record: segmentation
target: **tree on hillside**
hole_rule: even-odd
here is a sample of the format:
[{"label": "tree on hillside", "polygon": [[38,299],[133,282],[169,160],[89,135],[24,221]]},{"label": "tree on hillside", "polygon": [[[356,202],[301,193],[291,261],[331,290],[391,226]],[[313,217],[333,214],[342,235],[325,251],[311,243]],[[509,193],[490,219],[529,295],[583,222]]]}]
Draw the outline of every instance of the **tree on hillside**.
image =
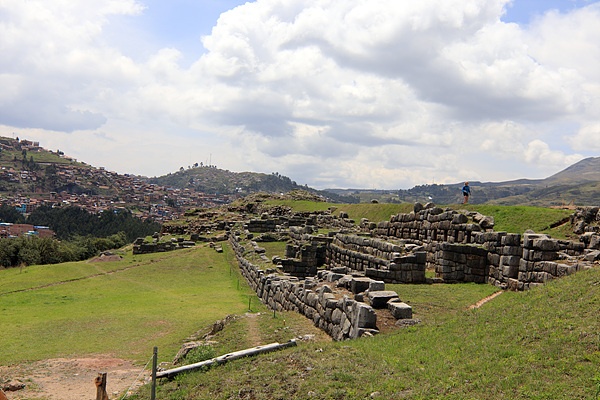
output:
[{"label": "tree on hillside", "polygon": [[15,207],[9,206],[4,204],[0,206],[0,222],[15,223],[25,223],[25,218],[21,213],[17,211]]},{"label": "tree on hillside", "polygon": [[135,238],[149,235],[160,230],[161,226],[157,223],[150,220],[143,221],[135,216],[128,210],[108,210],[99,214],[92,214],[78,207],[67,207],[53,208],[45,206],[38,208],[31,213],[27,220],[30,224],[48,226],[53,229],[58,239],[72,239],[77,236],[107,237],[122,232],[131,243]]}]

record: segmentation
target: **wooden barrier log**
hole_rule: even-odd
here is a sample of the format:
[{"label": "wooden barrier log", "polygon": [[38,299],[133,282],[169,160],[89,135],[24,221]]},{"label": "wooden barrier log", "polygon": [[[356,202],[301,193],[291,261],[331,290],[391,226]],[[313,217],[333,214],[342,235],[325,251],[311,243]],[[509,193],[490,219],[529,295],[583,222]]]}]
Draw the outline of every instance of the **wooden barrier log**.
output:
[{"label": "wooden barrier log", "polygon": [[252,348],[230,353],[208,360],[168,370],[157,372],[156,377],[159,378],[171,378],[182,372],[186,372],[214,365],[215,364],[222,364],[228,361],[250,356],[256,355],[272,351],[284,349],[289,347],[293,347],[297,345],[296,341],[293,339],[285,343],[272,343],[267,345],[254,347]]}]

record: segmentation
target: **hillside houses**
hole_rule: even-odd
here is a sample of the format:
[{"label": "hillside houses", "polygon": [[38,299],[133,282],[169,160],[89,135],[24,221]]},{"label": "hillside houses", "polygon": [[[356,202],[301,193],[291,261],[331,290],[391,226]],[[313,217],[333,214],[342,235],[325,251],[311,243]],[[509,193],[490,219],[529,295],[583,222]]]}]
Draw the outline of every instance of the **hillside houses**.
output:
[{"label": "hillside houses", "polygon": [[81,163],[67,157],[60,150],[52,151],[43,149],[38,142],[0,137],[0,204],[12,206],[26,215],[41,206],[55,207],[74,206],[80,207],[92,213],[98,213],[117,208],[126,208],[131,210],[144,220],[150,218],[158,222],[163,222],[176,218],[188,209],[214,206],[230,202],[231,196],[200,193],[190,189],[177,189],[146,182],[145,178],[127,174],[123,175],[107,170],[103,167],[97,168]]},{"label": "hillside houses", "polygon": [[0,225],[0,238],[6,238],[22,236],[23,235],[36,236],[44,238],[47,237],[54,238],[54,231],[44,226],[36,226],[28,224],[18,224],[6,223],[2,222]]}]

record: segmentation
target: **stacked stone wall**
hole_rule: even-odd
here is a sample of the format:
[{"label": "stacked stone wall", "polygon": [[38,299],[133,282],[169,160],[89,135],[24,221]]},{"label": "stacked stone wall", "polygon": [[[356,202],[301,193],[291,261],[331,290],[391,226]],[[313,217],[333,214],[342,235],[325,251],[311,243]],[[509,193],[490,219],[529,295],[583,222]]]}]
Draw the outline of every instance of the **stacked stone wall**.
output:
[{"label": "stacked stone wall", "polygon": [[188,248],[195,246],[195,242],[186,240],[182,238],[177,239],[170,242],[158,242],[146,243],[143,238],[138,238],[134,243],[132,253],[135,254],[147,254],[161,252],[165,252],[179,249]]},{"label": "stacked stone wall", "polygon": [[331,237],[311,235],[316,230],[315,226],[310,225],[302,227],[290,227],[289,232],[289,236],[294,242],[287,244],[285,254],[287,259],[280,261],[284,272],[302,278],[316,275],[318,267],[324,265],[326,261],[326,252],[329,244],[332,240]]},{"label": "stacked stone wall", "polygon": [[313,321],[314,325],[322,329],[336,340],[342,340],[360,337],[367,333],[372,334],[377,333],[377,315],[372,307],[365,303],[357,301],[346,296],[337,299],[328,285],[319,285],[315,279],[308,278],[303,280],[294,277],[275,274],[268,274],[243,257],[244,249],[239,243],[236,237],[232,234],[230,241],[235,253],[242,273],[263,303],[273,310],[299,312]]},{"label": "stacked stone wall", "polygon": [[559,259],[559,252],[564,251],[575,253],[581,248],[581,244],[570,242],[554,240],[545,235],[535,234],[525,234],[523,240],[523,255],[519,264],[518,275],[517,279],[509,279],[508,288],[515,290],[523,290],[543,284],[550,280],[566,276],[576,272],[584,268],[584,264],[576,262],[571,264],[564,262],[557,262]]},{"label": "stacked stone wall", "polygon": [[258,233],[274,232],[277,230],[277,226],[281,224],[281,221],[278,219],[252,219],[247,222],[246,229],[251,232]]},{"label": "stacked stone wall", "polygon": [[[456,211],[444,210],[435,206],[405,214],[394,215],[387,221],[377,223],[372,231],[375,236],[402,240],[406,243],[421,245],[425,251],[426,265],[435,269],[436,277],[446,282],[468,282],[489,283],[504,289],[523,290],[584,268],[587,264],[565,259],[571,257],[579,257],[585,254],[586,249],[600,249],[600,236],[593,232],[588,232],[583,235],[580,242],[552,239],[545,235],[526,234],[525,236],[503,232],[493,232],[493,219],[472,213],[465,215]],[[370,253],[361,249],[354,249],[364,255],[357,255],[346,250],[333,262],[335,266],[361,267],[361,263],[353,260],[369,260]],[[380,270],[389,268],[386,260],[376,262],[384,266],[367,266],[364,270]],[[591,255],[586,258],[590,261],[600,256]],[[380,274],[370,275],[382,279],[386,279]]]},{"label": "stacked stone wall", "polygon": [[362,272],[369,277],[389,283],[425,283],[426,252],[419,252],[412,254],[404,254],[404,246],[379,239],[354,235],[336,234],[327,249],[326,262],[329,268],[347,268],[352,271]]},{"label": "stacked stone wall", "polygon": [[508,234],[505,232],[497,232],[494,234],[484,234],[478,239],[478,243],[483,243],[483,247],[488,251],[488,258],[489,272],[488,283],[500,287],[506,288],[510,280],[518,278],[518,271],[523,252],[522,242],[522,238],[520,234]]},{"label": "stacked stone wall", "polygon": [[405,240],[423,242],[474,243],[474,233],[483,231],[487,226],[482,227],[480,223],[469,222],[468,216],[456,211],[445,211],[438,207],[421,210],[422,211],[395,215],[391,217],[390,221],[385,221],[377,223],[374,231],[377,236],[386,236]]},{"label": "stacked stone wall", "polygon": [[460,245],[446,242],[440,243],[436,246],[435,262],[435,270],[436,276],[441,278],[448,283],[463,282],[486,283],[488,280],[489,269],[488,264],[488,251],[480,247],[467,245]]}]

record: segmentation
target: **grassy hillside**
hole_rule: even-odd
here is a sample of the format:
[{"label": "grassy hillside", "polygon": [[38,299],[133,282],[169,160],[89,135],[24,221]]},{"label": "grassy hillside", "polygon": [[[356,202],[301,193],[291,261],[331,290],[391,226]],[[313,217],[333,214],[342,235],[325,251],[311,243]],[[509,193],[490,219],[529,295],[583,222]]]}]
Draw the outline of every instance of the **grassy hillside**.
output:
[{"label": "grassy hillside", "polygon": [[238,273],[231,273],[227,257],[205,247],[175,252],[133,256],[129,250],[122,261],[102,262],[85,262],[0,270],[0,324],[2,331],[0,338],[0,365],[56,357],[100,353],[111,353],[123,358],[135,360],[146,359],[154,346],[160,346],[162,354],[173,356],[183,338],[230,313],[239,314],[247,310],[247,296],[251,293],[244,284],[239,287]]},{"label": "grassy hillside", "polygon": [[[572,214],[572,210],[527,206],[513,206],[472,204],[464,205],[453,204],[448,206],[441,205],[442,209],[447,207],[457,210],[464,210],[480,212],[482,214],[495,217],[495,231],[505,231],[511,233],[522,233],[529,229],[539,233],[547,233],[556,238],[565,238],[572,234],[569,224],[555,228],[550,227],[564,220]],[[362,217],[374,222],[389,221],[391,216],[400,213],[408,213],[413,211],[414,205],[409,203],[393,204],[372,204],[368,203],[352,204],[337,204],[321,202],[301,201],[269,200],[268,205],[282,205],[290,207],[294,210],[299,212],[331,210],[337,215],[343,211],[348,213],[349,217],[359,223]]]},{"label": "grassy hillside", "polygon": [[[498,290],[490,285],[463,284],[443,285],[386,285],[413,307],[414,316],[422,323],[409,327],[380,326],[382,333],[374,337],[335,343],[315,330],[310,321],[294,313],[268,312],[240,277],[229,247],[221,255],[204,244],[193,249],[149,255],[131,255],[130,250],[124,251],[122,261],[74,263],[0,270],[0,366],[56,357],[79,357],[91,354],[109,354],[143,364],[157,345],[161,361],[170,361],[185,338],[229,314],[242,315],[249,309],[262,313],[253,318],[238,318],[215,336],[212,349],[216,355],[275,341],[285,341],[304,333],[315,334],[315,339],[288,350],[236,361],[202,372],[189,373],[159,384],[157,397],[164,400],[187,399],[468,399],[596,399],[600,388],[600,319],[596,317],[600,304],[600,268],[581,272],[526,292],[507,292],[473,311],[467,308]],[[495,216],[497,228],[517,233],[532,227],[540,231],[568,215],[569,211],[537,208],[469,205],[468,209]],[[299,211],[336,207],[358,221],[364,217],[372,221],[388,220],[390,215],[411,210],[411,204],[364,204],[342,205],[305,201],[268,203],[289,205]],[[278,242],[268,246],[269,257],[284,249]],[[144,387],[133,399],[148,399],[149,387]]]},{"label": "grassy hillside", "polygon": [[[255,358],[236,361],[204,372],[190,373],[171,382],[161,381],[158,390],[158,399],[228,399],[235,398],[268,399],[471,399],[597,399],[600,380],[600,320],[596,316],[600,303],[600,269],[596,268],[548,284],[527,292],[506,292],[478,309],[468,311],[467,307],[495,290],[489,285],[390,285],[403,299],[411,304],[421,324],[374,337],[334,343],[323,342],[302,344],[297,348]],[[136,399],[149,398],[146,387]]]}]

